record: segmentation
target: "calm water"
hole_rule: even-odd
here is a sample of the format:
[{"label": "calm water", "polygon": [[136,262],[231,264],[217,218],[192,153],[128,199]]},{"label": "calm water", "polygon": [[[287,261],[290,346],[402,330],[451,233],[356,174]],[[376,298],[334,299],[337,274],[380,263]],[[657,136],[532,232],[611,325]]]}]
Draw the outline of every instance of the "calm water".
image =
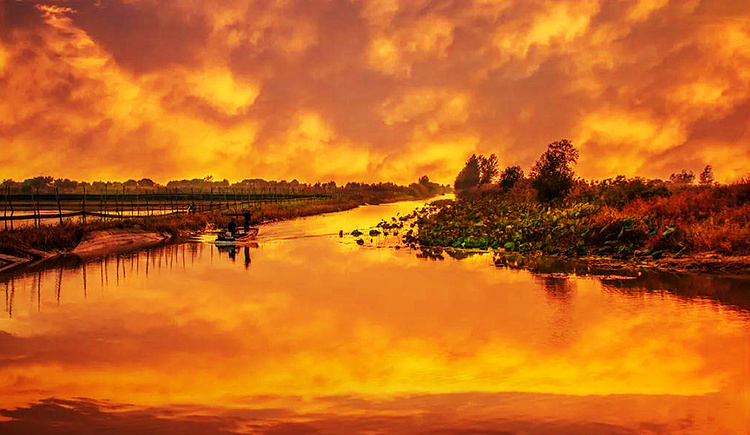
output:
[{"label": "calm water", "polygon": [[411,211],[418,203],[399,203],[263,226],[257,244],[231,252],[214,248],[210,238],[87,262],[68,259],[46,268],[0,276],[0,291],[5,291],[5,308],[0,321],[0,431],[4,433],[339,433],[450,432],[537,433],[748,433],[750,426],[750,280],[668,275],[622,279],[535,274],[528,271],[496,268],[488,255],[438,261],[418,258],[412,250],[391,248],[396,239],[377,239],[360,248],[352,237],[338,238],[338,231],[367,227],[386,217]]}]

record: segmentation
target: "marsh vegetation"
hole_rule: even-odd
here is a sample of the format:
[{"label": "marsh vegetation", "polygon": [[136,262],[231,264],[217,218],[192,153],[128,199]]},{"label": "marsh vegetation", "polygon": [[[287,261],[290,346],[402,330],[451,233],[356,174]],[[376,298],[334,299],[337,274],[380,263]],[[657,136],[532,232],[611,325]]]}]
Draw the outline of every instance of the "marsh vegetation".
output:
[{"label": "marsh vegetation", "polygon": [[441,201],[419,211],[410,230],[405,233],[404,240],[408,244],[425,248],[491,248],[500,252],[528,255],[551,255],[569,257],[586,257],[595,256],[622,259],[657,259],[667,256],[680,256],[707,253],[722,255],[749,255],[750,248],[750,176],[727,185],[714,184],[710,165],[703,172],[697,185],[693,173],[686,171],[672,175],[669,181],[621,176],[603,180],[589,181],[575,177],[573,166],[578,158],[578,152],[568,140],[551,143],[533,167],[529,177],[524,177],[520,167],[512,166],[501,171],[489,169],[490,178],[484,175],[482,162],[497,162],[495,157],[471,156],[455,181],[457,201]]}]

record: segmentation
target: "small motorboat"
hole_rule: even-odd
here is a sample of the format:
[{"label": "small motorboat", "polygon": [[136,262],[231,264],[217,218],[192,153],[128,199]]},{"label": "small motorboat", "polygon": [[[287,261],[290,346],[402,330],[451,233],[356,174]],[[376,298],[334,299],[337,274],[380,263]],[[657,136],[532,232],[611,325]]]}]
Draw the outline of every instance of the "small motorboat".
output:
[{"label": "small motorboat", "polygon": [[233,237],[230,232],[222,233],[219,234],[214,242],[215,245],[222,246],[226,246],[239,244],[245,242],[251,241],[255,239],[259,232],[259,228],[249,228],[248,232],[236,232]]}]

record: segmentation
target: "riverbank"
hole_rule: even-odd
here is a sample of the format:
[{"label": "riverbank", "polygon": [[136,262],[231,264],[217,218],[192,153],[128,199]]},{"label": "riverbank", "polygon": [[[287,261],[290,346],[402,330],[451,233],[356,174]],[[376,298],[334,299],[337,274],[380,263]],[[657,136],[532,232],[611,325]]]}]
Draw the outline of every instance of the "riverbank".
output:
[{"label": "riverbank", "polygon": [[[720,201],[708,197],[711,191],[699,191],[697,195],[693,192],[645,201],[635,201],[620,208],[603,206],[581,201],[573,201],[555,208],[493,195],[468,200],[442,201],[420,210],[410,217],[409,229],[404,236],[404,242],[411,247],[422,249],[426,256],[476,249],[493,252],[499,257],[525,258],[534,259],[546,257],[585,262],[617,269],[626,268],[689,272],[750,273],[750,204],[743,202]],[[381,227],[404,226],[406,218],[381,223]]]},{"label": "riverbank", "polygon": [[[116,252],[136,250],[164,242],[172,238],[194,235],[212,228],[222,228],[226,226],[230,214],[237,214],[241,210],[225,210],[211,212],[162,216],[134,217],[121,220],[109,220],[91,221],[86,224],[76,223],[69,221],[61,225],[44,225],[37,228],[29,227],[0,231],[0,271],[26,263],[42,261],[55,256],[70,254],[87,257],[105,255]],[[327,213],[349,210],[365,204],[393,202],[410,199],[423,199],[409,197],[375,198],[371,196],[359,196],[355,198],[336,199],[328,202],[312,202],[264,204],[251,210],[252,215],[251,224],[255,226],[268,223]]]}]

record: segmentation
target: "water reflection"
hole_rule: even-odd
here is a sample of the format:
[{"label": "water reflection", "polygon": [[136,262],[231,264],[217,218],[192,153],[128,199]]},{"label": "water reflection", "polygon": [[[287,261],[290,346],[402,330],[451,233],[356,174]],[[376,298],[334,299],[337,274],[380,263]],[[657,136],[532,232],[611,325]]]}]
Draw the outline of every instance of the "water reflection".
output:
[{"label": "water reflection", "polygon": [[[740,292],[743,280],[694,276],[659,283],[658,278],[599,279],[579,273],[495,268],[489,255],[434,261],[417,258],[412,251],[357,246],[349,237],[338,238],[338,227],[350,229],[355,221],[371,219],[374,209],[342,216],[276,224],[254,245],[220,251],[206,239],[90,261],[63,259],[52,268],[33,268],[0,277],[6,299],[6,314],[0,321],[0,427],[3,433],[56,433],[63,423],[72,432],[152,433],[365,432],[495,431],[515,433],[589,433],[742,432],[748,423],[748,368],[750,320]],[[713,300],[690,294],[707,292],[714,288]]]}]

